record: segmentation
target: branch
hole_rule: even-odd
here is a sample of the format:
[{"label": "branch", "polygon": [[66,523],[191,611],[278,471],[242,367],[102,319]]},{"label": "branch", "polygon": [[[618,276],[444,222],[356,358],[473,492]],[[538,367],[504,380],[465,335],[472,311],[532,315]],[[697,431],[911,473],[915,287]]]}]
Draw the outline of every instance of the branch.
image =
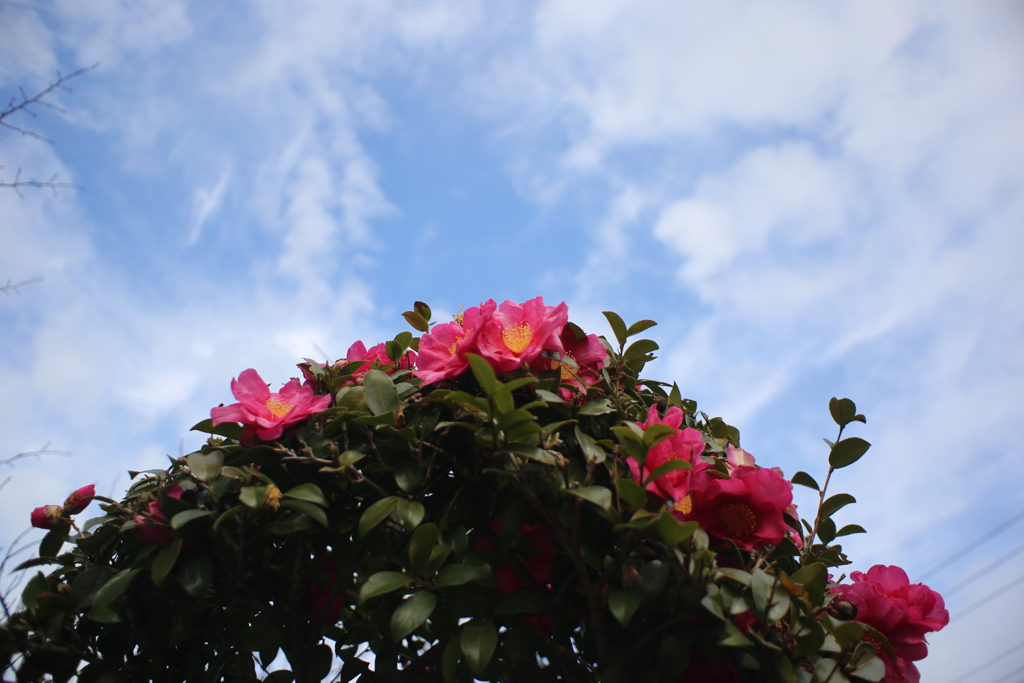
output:
[{"label": "branch", "polygon": [[6,465],[11,466],[18,460],[29,457],[34,457],[38,458],[43,455],[54,455],[71,456],[70,452],[49,449],[50,442],[48,440],[42,448],[36,451],[24,452],[15,455],[5,459],[0,460],[0,465]]},{"label": "branch", "polygon": [[6,285],[0,285],[0,293],[9,296],[12,292],[16,294],[20,293],[19,288],[42,281],[43,277],[36,277],[28,280],[15,283],[9,279]]},{"label": "branch", "polygon": [[99,68],[100,63],[98,62],[91,66],[80,69],[66,76],[62,76],[58,70],[57,75],[57,80],[46,88],[31,98],[27,97],[23,89],[19,87],[21,93],[22,101],[17,104],[17,99],[13,98],[6,108],[0,111],[0,125],[26,136],[32,137],[53,145],[53,141],[37,133],[12,125],[4,120],[18,111],[24,111],[34,118],[36,114],[28,107],[32,105],[40,105],[53,110],[61,114],[67,114],[66,110],[53,103],[43,100],[48,95],[57,89],[69,92],[73,92],[65,84],[69,81],[81,75]]},{"label": "branch", "polygon": [[49,181],[37,181],[33,180],[23,181],[19,178],[21,178],[22,169],[19,168],[14,183],[0,182],[0,188],[11,188],[18,194],[19,198],[24,199],[24,195],[19,188],[27,187],[50,188],[57,197],[57,189],[72,189],[84,191],[85,187],[71,183],[56,182],[58,175],[53,175]]}]

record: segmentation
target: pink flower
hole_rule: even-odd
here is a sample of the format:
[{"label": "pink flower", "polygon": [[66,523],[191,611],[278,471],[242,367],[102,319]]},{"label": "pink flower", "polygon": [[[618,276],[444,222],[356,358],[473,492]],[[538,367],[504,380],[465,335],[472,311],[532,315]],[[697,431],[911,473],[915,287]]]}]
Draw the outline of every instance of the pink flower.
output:
[{"label": "pink flower", "polygon": [[754,466],[756,463],[754,456],[743,449],[733,446],[731,443],[727,445],[727,470],[731,473],[736,467],[745,466]]},{"label": "pink flower", "polygon": [[228,406],[214,407],[211,412],[213,426],[226,422],[238,422],[245,426],[244,438],[250,438],[253,434],[261,440],[270,441],[279,438],[285,429],[327,408],[331,400],[330,396],[315,397],[311,386],[300,386],[298,380],[291,380],[277,393],[270,392],[267,385],[254,369],[248,369],[239,374],[238,380],[232,379],[231,391],[239,402]]},{"label": "pink flower", "polygon": [[[551,359],[549,367],[553,370],[561,366],[561,383],[568,384],[584,389],[598,382],[599,377],[598,371],[604,367],[607,359],[607,352],[597,336],[592,334],[577,338],[575,329],[567,324],[562,330],[560,336],[560,341],[564,350],[564,355],[573,360],[579,366],[575,368],[558,360]],[[568,400],[572,398],[573,392],[568,389],[560,389],[559,393],[563,399]]]},{"label": "pink flower", "polygon": [[689,512],[689,494],[696,474],[708,468],[708,464],[700,457],[706,447],[701,432],[691,428],[678,429],[683,421],[683,412],[679,407],[673,406],[666,411],[664,418],[659,417],[657,405],[651,405],[645,423],[641,426],[647,429],[658,423],[679,430],[650,449],[644,462],[642,473],[636,460],[631,457],[626,459],[634,480],[641,483],[657,469],[672,460],[682,460],[690,464],[692,469],[677,469],[661,476],[647,484],[646,489],[662,498],[675,501],[677,511],[684,513]]},{"label": "pink flower", "polygon": [[45,529],[53,529],[63,516],[63,510],[61,506],[57,505],[45,505],[34,509],[30,516],[32,526],[36,528]]},{"label": "pink flower", "polygon": [[[167,543],[174,540],[175,535],[167,523],[168,521],[159,501],[151,501],[147,507],[147,513],[143,515],[136,515],[132,519],[137,525],[134,530],[139,539],[145,543]],[[179,500],[183,492],[182,488],[176,484],[164,490],[165,495]]]},{"label": "pink flower", "polygon": [[[348,348],[345,358],[337,361],[334,367],[342,367],[347,364],[360,360],[366,361],[353,372],[354,377],[362,377],[371,367],[371,362],[381,366],[392,366],[384,370],[389,374],[395,371],[395,363],[388,357],[385,343],[380,343],[367,350],[362,341],[357,341]],[[414,352],[410,351],[400,359],[399,368],[410,368],[417,355]]]},{"label": "pink flower", "polygon": [[876,647],[876,651],[886,664],[886,683],[918,683],[920,675],[913,662],[924,658],[927,654],[925,634],[942,629],[950,620],[941,595],[920,583],[911,585],[905,571],[897,566],[875,565],[865,573],[854,571],[850,577],[853,583],[835,586],[830,591],[845,600],[856,604],[858,608],[856,619],[875,628],[887,638],[895,653],[895,660],[882,647]]},{"label": "pink flower", "polygon": [[751,466],[739,466],[734,468],[729,479],[702,477],[696,479],[691,490],[691,511],[684,519],[695,521],[710,535],[735,542],[737,546],[751,550],[768,544],[777,545],[787,536],[789,528],[782,515],[792,502],[792,485],[773,470]]},{"label": "pink flower", "polygon": [[466,353],[478,353],[477,342],[481,331],[494,314],[496,303],[489,299],[478,307],[472,307],[464,312],[458,321],[435,325],[432,330],[421,337],[417,359],[417,368],[413,374],[421,379],[424,385],[447,379],[455,379],[469,368]]},{"label": "pink flower", "polygon": [[70,515],[78,514],[85,510],[95,496],[95,485],[88,485],[77,490],[68,496],[63,506],[65,514]]},{"label": "pink flower", "polygon": [[554,307],[544,305],[542,297],[537,297],[521,304],[508,300],[503,302],[482,331],[479,341],[480,353],[497,372],[508,372],[532,363],[546,350],[562,353],[564,350],[559,336],[568,320],[568,307],[564,302]]}]

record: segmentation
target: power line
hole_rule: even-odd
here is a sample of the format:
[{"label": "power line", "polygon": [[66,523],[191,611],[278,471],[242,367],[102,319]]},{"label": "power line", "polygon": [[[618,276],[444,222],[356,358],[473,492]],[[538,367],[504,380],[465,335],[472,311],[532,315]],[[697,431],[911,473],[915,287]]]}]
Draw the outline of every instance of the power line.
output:
[{"label": "power line", "polygon": [[1021,642],[1007,650],[987,660],[983,663],[953,679],[950,683],[957,683],[965,681],[969,681],[971,676],[982,671],[997,662],[1003,659],[1009,655],[1024,647],[1024,641]]},{"label": "power line", "polygon": [[918,575],[918,580],[922,581],[960,558],[966,553],[976,548],[1004,531],[1022,519],[1024,519],[1024,510],[1013,517],[999,525],[990,531],[983,535],[967,546],[959,550],[930,569]]},{"label": "power line", "polygon": [[997,597],[1000,597],[1003,593],[1021,583],[1024,582],[1024,573],[1012,581],[980,599],[960,611],[951,617],[950,623],[974,611]]},{"label": "power line", "polygon": [[1018,675],[1024,672],[1024,666],[1019,668],[1000,678],[992,683],[1001,683],[1008,680],[1013,677]]},{"label": "power line", "polygon": [[980,570],[950,587],[941,591],[941,595],[945,598],[953,594],[1002,564],[1008,560],[1024,551],[1024,543]]}]

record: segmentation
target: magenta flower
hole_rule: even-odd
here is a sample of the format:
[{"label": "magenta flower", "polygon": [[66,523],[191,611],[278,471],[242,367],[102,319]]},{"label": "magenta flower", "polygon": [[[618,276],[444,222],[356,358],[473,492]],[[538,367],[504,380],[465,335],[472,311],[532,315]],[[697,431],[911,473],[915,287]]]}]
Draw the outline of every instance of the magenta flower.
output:
[{"label": "magenta flower", "polygon": [[568,321],[568,307],[564,302],[554,307],[544,305],[542,297],[537,297],[521,304],[508,300],[502,303],[482,332],[479,341],[480,353],[497,372],[508,372],[532,363],[545,351],[565,352],[559,336]]},{"label": "magenta flower", "polygon": [[78,514],[85,510],[95,496],[95,485],[88,485],[77,490],[70,494],[63,505],[63,510],[66,515],[73,515]]},{"label": "magenta flower", "polygon": [[679,407],[673,406],[666,411],[664,418],[660,417],[657,406],[651,405],[645,423],[640,425],[646,429],[658,424],[666,425],[679,431],[650,449],[645,460],[642,473],[636,460],[632,457],[626,458],[634,480],[641,484],[654,471],[671,460],[680,459],[690,464],[692,469],[677,469],[661,476],[647,484],[646,489],[662,498],[674,501],[677,511],[684,514],[689,512],[689,493],[696,475],[710,466],[700,457],[705,448],[703,436],[699,431],[691,428],[678,429],[683,421],[683,412]]},{"label": "magenta flower", "polygon": [[271,393],[268,386],[254,369],[247,369],[240,374],[237,380],[233,378],[231,386],[232,393],[239,402],[228,406],[214,407],[211,412],[213,426],[226,422],[239,422],[245,427],[243,438],[250,439],[254,435],[263,441],[271,441],[280,437],[285,429],[327,408],[331,400],[331,396],[314,396],[312,387],[300,385],[297,379],[290,380],[279,392]]},{"label": "magenta flower", "polygon": [[856,604],[858,608],[856,619],[875,628],[887,638],[895,654],[895,660],[884,648],[875,647],[886,666],[886,683],[919,683],[920,675],[913,662],[928,656],[925,634],[942,629],[949,621],[949,614],[939,593],[920,583],[911,585],[905,571],[897,566],[875,565],[865,573],[855,571],[849,576],[854,583],[835,586],[831,591],[842,599]]},{"label": "magenta flower", "polygon": [[[151,501],[148,505],[146,514],[133,516],[132,520],[139,526],[133,528],[138,538],[145,543],[168,543],[174,540],[175,534],[167,523],[168,521],[159,501]],[[183,492],[182,488],[176,484],[165,489],[164,494],[175,499],[180,499]]]},{"label": "magenta flower", "polygon": [[772,469],[749,466],[739,466],[734,468],[729,479],[721,479],[708,476],[695,478],[690,493],[690,513],[684,515],[685,519],[696,522],[710,535],[723,539],[730,539],[739,547],[751,550],[767,545],[778,545],[788,534],[789,528],[782,515],[792,503],[792,485]]},{"label": "magenta flower", "polygon": [[53,529],[63,516],[63,510],[61,506],[57,505],[45,505],[34,509],[30,516],[32,526],[36,528],[45,529]]},{"label": "magenta flower", "polygon": [[472,307],[464,312],[457,321],[435,325],[432,330],[421,337],[417,365],[414,375],[422,379],[424,385],[443,380],[456,378],[468,369],[468,360],[466,354],[479,352],[477,346],[478,338],[482,330],[494,314],[496,307],[494,300],[489,300],[476,307]]},{"label": "magenta flower", "polygon": [[[559,337],[566,356],[574,361],[578,367],[574,368],[569,365],[558,360],[550,360],[550,369],[554,370],[561,367],[561,383],[585,389],[599,381],[598,371],[605,367],[607,359],[607,352],[597,335],[592,334],[577,338],[575,330],[567,324],[562,330]],[[570,400],[574,394],[571,390],[563,388],[558,391],[564,400]]]}]

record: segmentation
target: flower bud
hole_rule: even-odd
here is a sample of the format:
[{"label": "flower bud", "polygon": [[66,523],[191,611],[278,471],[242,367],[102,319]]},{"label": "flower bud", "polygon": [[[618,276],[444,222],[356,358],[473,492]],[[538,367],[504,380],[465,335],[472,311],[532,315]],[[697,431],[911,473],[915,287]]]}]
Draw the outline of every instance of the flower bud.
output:
[{"label": "flower bud", "polygon": [[57,505],[46,505],[34,509],[31,514],[31,525],[36,528],[45,529],[53,529],[62,518],[63,514],[63,510],[61,506]]},{"label": "flower bud", "polygon": [[64,504],[64,513],[68,515],[74,515],[80,513],[85,510],[95,496],[95,485],[89,485],[84,487],[80,488],[69,495]]},{"label": "flower bud", "polygon": [[855,619],[858,614],[858,605],[853,602],[842,600],[830,602],[827,610],[830,615],[835,618],[846,621]]},{"label": "flower bud", "polygon": [[639,588],[642,586],[642,578],[636,568],[628,565],[623,571],[622,576],[622,583],[623,589],[628,590]]}]

